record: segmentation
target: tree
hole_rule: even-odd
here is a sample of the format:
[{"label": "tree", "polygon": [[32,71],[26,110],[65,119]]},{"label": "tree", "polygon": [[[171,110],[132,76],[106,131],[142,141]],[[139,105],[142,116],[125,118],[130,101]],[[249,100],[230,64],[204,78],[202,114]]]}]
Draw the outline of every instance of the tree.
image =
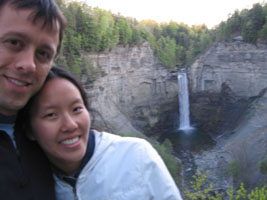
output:
[{"label": "tree", "polygon": [[252,20],[248,20],[247,23],[244,24],[242,30],[242,35],[244,40],[251,43],[256,43],[257,39],[257,31],[254,27],[253,21]]},{"label": "tree", "polygon": [[170,38],[171,37],[161,37],[158,42],[158,55],[159,59],[167,68],[172,69],[176,64],[176,56],[175,58],[176,52],[175,54],[176,49],[176,45],[175,40]]},{"label": "tree", "polygon": [[119,31],[119,44],[125,44],[130,43],[132,42],[131,38],[132,40],[132,30],[130,24],[125,18],[119,17],[116,22],[116,25]]},{"label": "tree", "polygon": [[262,6],[258,3],[254,4],[252,9],[249,11],[249,15],[251,22],[252,20],[253,28],[257,31],[261,29],[265,22],[265,17],[263,15],[263,10]]}]

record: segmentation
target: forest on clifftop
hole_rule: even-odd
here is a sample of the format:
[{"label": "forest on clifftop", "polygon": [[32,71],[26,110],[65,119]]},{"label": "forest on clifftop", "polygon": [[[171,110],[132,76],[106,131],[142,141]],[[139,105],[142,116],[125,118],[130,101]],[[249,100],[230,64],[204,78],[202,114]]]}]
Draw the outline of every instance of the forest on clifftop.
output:
[{"label": "forest on clifftop", "polygon": [[251,9],[236,10],[234,13],[229,13],[228,19],[223,21],[212,29],[208,29],[206,25],[197,25],[189,26],[183,23],[178,23],[174,21],[167,23],[161,23],[151,20],[138,21],[132,17],[125,17],[119,14],[114,14],[109,11],[74,1],[56,0],[67,19],[68,25],[66,29],[61,52],[57,58],[56,63],[61,65],[72,71],[79,77],[82,67],[89,61],[80,55],[84,53],[109,51],[114,47],[118,45],[137,45],[142,43],[148,41],[156,57],[170,70],[176,70],[180,67],[186,67],[190,65],[198,55],[204,53],[207,48],[215,42],[220,41],[227,40],[240,35],[242,36],[244,41],[252,43],[263,42],[267,41],[267,3],[255,3]]}]

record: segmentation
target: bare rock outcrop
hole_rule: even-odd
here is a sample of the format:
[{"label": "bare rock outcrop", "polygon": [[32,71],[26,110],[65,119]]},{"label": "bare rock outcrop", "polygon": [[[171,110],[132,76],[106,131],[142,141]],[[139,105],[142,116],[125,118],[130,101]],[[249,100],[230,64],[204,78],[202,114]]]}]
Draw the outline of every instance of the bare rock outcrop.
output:
[{"label": "bare rock outcrop", "polygon": [[267,46],[263,44],[251,44],[238,40],[234,41],[222,42],[218,43],[212,47],[193,64],[190,69],[191,79],[191,88],[193,93],[203,91],[215,92],[219,93],[221,89],[222,84],[225,83],[231,87],[232,91],[240,97],[249,97],[258,95],[261,90],[267,86]]},{"label": "bare rock outcrop", "polygon": [[[210,170],[210,178],[214,183],[215,188],[220,189],[224,189],[228,188],[234,184],[238,184],[243,181],[249,186],[254,186],[263,182],[263,176],[259,170],[259,162],[267,152],[266,112],[267,104],[266,92],[267,82],[267,45],[261,44],[249,44],[242,41],[233,39],[232,41],[221,42],[216,44],[194,62],[190,71],[190,83],[193,108],[199,112],[192,113],[196,121],[202,119],[204,110],[207,117],[214,126],[209,126],[207,130],[218,133],[213,135],[217,143],[214,148],[194,155],[195,165],[203,171]],[[231,174],[233,176],[226,176]]]},{"label": "bare rock outcrop", "polygon": [[116,47],[109,52],[90,54],[88,55],[92,61],[94,68],[101,71],[101,77],[92,83],[88,83],[87,77],[83,77],[82,79],[86,86],[93,108],[97,111],[95,117],[95,126],[111,131],[118,134],[131,133],[150,132],[160,126],[162,113],[173,110],[173,104],[177,104],[177,84],[176,77],[171,73],[154,57],[153,52],[148,43],[137,46],[120,46]]}]

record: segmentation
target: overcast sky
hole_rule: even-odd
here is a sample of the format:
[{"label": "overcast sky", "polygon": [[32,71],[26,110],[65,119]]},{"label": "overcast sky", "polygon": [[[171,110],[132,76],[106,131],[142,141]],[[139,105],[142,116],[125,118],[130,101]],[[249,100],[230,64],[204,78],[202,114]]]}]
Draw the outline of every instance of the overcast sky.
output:
[{"label": "overcast sky", "polygon": [[154,20],[158,22],[168,22],[171,20],[175,21],[179,23],[182,22],[191,26],[192,25],[206,24],[210,28],[215,25],[219,24],[222,21],[227,20],[228,14],[233,13],[236,9],[241,10],[245,8],[251,8],[254,3],[261,3],[264,1],[254,0],[79,0],[82,1],[86,1],[88,5],[105,9],[106,10],[111,10],[115,14],[119,13],[126,17],[132,17],[138,19],[136,20],[150,19]]}]

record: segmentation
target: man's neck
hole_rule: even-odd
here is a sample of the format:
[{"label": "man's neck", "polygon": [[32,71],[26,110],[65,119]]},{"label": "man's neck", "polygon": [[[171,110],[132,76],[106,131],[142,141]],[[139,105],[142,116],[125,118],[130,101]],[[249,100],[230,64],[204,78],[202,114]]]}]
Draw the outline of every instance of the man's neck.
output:
[{"label": "man's neck", "polygon": [[11,124],[15,123],[16,117],[16,115],[10,116],[8,116],[0,114],[0,123],[5,124]]}]

